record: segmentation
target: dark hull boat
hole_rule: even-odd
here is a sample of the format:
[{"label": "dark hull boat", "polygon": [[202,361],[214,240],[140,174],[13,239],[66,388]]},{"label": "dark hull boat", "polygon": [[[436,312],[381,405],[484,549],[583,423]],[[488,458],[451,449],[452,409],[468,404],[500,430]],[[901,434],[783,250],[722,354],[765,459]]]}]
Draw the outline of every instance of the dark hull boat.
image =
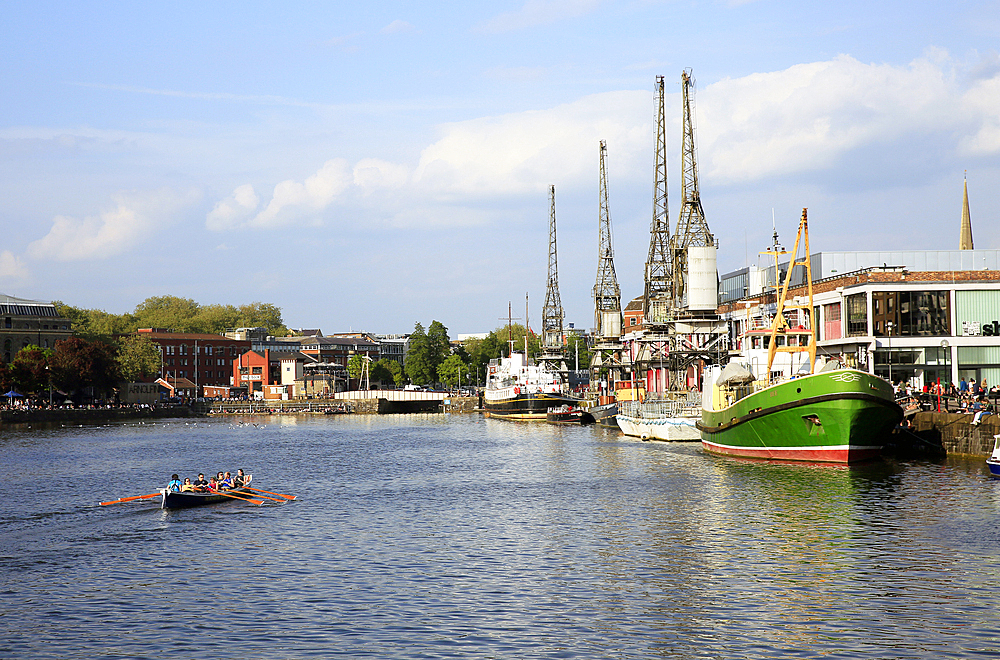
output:
[{"label": "dark hull boat", "polygon": [[[242,487],[223,492],[178,492],[161,490],[162,497],[161,508],[165,509],[180,508],[185,508],[228,501],[243,500],[254,497],[254,493],[246,487]],[[250,478],[247,482],[249,485]]]},{"label": "dark hull boat", "polygon": [[595,423],[594,417],[587,411],[577,407],[569,405],[560,406],[548,409],[546,415],[546,422],[553,424],[571,424],[578,425]]}]

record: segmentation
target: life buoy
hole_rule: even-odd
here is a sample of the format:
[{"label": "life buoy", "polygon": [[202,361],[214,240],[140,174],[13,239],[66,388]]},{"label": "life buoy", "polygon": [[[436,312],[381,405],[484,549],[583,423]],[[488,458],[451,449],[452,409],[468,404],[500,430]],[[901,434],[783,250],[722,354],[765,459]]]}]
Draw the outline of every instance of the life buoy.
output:
[{"label": "life buoy", "polygon": [[519,395],[520,393],[520,389],[519,387],[515,387],[514,390],[515,395]]}]

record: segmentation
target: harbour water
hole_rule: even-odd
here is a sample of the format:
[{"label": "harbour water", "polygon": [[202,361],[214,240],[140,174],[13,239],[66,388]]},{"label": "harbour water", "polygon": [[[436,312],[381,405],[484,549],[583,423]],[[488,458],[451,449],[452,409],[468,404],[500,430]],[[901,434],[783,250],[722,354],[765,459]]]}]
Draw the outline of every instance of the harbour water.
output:
[{"label": "harbour water", "polygon": [[[991,481],[981,459],[953,458],[936,462],[880,461],[860,467],[777,465],[710,456],[697,445],[644,442],[601,429],[511,423],[468,415],[169,420],[152,424],[0,431],[0,658],[278,658],[337,657],[418,658],[962,658],[1000,655],[1000,481]],[[296,501],[258,507],[236,502],[183,510],[159,510],[158,499],[103,507],[97,501],[155,492],[176,471],[183,477],[241,467],[254,474],[257,487],[298,496]]]}]

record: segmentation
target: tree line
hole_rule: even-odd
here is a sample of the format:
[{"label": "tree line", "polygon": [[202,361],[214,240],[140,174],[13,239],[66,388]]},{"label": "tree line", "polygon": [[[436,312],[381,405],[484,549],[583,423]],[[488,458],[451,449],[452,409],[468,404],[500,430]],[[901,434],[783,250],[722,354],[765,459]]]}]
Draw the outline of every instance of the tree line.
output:
[{"label": "tree line", "polygon": [[22,348],[9,363],[0,363],[0,388],[40,399],[46,399],[50,388],[72,395],[91,387],[96,398],[108,398],[119,383],[148,379],[161,371],[161,356],[158,346],[147,337],[135,334],[139,328],[162,328],[178,332],[220,334],[235,327],[266,327],[270,335],[281,336],[288,334],[278,307],[268,303],[255,302],[244,305],[201,305],[192,300],[173,296],[149,297],[129,313],[115,314],[98,309],[77,308],[58,301],[53,303],[60,315],[71,320],[74,337],[56,342],[54,349],[32,345]]}]

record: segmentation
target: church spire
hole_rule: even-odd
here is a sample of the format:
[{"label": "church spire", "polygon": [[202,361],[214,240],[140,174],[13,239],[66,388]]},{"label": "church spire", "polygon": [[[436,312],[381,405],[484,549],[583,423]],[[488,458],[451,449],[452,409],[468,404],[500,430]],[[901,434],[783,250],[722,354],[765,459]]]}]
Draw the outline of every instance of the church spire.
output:
[{"label": "church spire", "polygon": [[973,250],[973,240],[969,205],[967,181],[967,175],[964,182],[964,190],[960,238],[960,244],[959,249],[964,250]]}]

